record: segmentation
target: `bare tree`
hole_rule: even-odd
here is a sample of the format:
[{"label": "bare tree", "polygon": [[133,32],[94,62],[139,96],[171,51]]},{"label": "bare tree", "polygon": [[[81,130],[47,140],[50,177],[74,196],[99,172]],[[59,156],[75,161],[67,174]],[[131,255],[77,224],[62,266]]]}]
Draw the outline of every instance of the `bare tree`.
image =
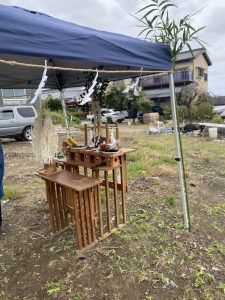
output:
[{"label": "bare tree", "polygon": [[198,88],[198,84],[196,83],[193,84],[188,86],[183,87],[181,91],[180,92],[176,94],[177,98],[177,101],[179,105],[184,106],[187,108],[188,119],[191,123],[192,121],[192,103],[196,102],[200,93],[199,89]]}]

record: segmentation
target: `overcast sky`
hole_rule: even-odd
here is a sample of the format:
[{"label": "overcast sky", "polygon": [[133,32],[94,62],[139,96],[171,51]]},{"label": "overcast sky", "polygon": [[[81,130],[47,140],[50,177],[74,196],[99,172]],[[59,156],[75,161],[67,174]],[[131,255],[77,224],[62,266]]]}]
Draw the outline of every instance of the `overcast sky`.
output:
[{"label": "overcast sky", "polygon": [[[136,37],[140,31],[139,23],[133,16],[137,10],[145,4],[147,0],[63,0],[59,1],[53,0],[0,0],[0,4],[20,6],[28,9],[40,11],[53,16],[82,25],[108,31],[111,31]],[[225,95],[225,31],[225,0],[207,0],[203,1],[195,0],[173,0],[179,4],[179,9],[175,12],[182,16],[195,12],[204,7],[204,9],[194,17],[194,24],[197,26],[207,26],[201,34],[201,38],[208,43],[207,50],[213,64],[209,69],[209,92],[218,95]]]}]

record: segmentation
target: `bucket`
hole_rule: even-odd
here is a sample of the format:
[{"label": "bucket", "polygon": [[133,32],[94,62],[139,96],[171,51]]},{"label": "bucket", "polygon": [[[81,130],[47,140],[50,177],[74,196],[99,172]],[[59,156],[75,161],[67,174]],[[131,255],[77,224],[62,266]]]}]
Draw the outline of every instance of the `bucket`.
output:
[{"label": "bucket", "polygon": [[218,138],[218,129],[216,128],[209,128],[208,130],[209,134],[209,138],[216,139]]}]

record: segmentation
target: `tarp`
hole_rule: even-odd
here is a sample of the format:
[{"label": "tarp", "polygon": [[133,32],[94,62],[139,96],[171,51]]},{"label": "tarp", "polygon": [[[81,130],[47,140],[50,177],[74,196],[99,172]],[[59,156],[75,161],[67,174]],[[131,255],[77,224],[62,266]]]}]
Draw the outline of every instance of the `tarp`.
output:
[{"label": "tarp", "polygon": [[[44,60],[48,60],[48,65],[63,67],[113,70],[131,70],[131,73],[121,74],[107,74],[100,76],[114,80],[138,76],[137,73],[132,73],[132,70],[139,70],[143,67],[144,70],[162,71],[170,71],[172,68],[170,51],[168,47],[162,44],[157,44],[118,34],[93,29],[81,26],[68,22],[60,20],[39,12],[30,11],[22,8],[9,6],[0,5],[0,59],[7,60],[12,60],[32,64],[40,64],[44,65]],[[0,64],[0,88],[36,88],[41,78],[43,70],[41,69],[23,67]],[[55,88],[59,88],[75,86],[80,86],[85,83],[88,74],[84,72],[58,71],[48,71],[49,78],[45,87]]]}]

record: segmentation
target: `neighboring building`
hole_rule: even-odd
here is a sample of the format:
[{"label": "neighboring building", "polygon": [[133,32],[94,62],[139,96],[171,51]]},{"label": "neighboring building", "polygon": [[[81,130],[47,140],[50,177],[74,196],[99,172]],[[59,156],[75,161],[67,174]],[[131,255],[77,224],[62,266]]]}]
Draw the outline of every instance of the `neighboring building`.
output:
[{"label": "neighboring building", "polygon": [[[195,86],[197,85],[198,90],[202,93],[208,93],[208,67],[212,65],[212,63],[205,49],[201,48],[202,49],[193,49],[193,56],[189,51],[185,51],[179,54],[176,61],[176,70],[174,75],[175,87],[175,93],[180,92],[183,87],[192,85]],[[140,84],[142,85],[144,90],[149,97],[154,100],[156,105],[163,107],[169,103],[170,97],[169,83],[169,79],[168,75],[158,75],[154,75],[142,77]]]},{"label": "neighboring building", "polygon": [[[67,105],[72,107],[77,105],[77,100],[80,96],[84,90],[84,87],[76,87],[74,88],[68,88],[64,89],[64,98]],[[47,89],[43,91],[41,95],[41,100],[45,100],[49,97],[47,96],[51,96],[54,98],[60,98],[60,91],[55,89]]]},{"label": "neighboring building", "polygon": [[34,90],[32,89],[15,89],[11,88],[13,89],[0,89],[0,105],[7,105],[5,106],[12,105],[21,105],[26,104],[31,100],[34,95]]}]

